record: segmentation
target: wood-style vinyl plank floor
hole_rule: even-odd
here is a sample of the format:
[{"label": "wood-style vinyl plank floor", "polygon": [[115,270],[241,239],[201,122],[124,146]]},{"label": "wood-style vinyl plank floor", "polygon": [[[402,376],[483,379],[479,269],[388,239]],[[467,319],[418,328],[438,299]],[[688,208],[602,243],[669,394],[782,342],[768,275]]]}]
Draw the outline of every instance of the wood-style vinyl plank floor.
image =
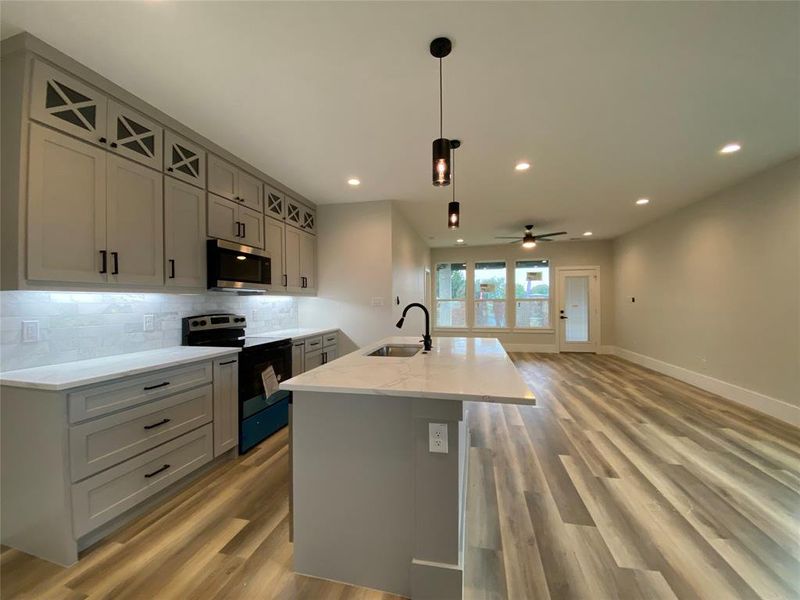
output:
[{"label": "wood-style vinyl plank floor", "polygon": [[[610,356],[514,354],[515,361],[537,397],[537,407],[470,403],[468,421],[471,437],[467,500],[466,598],[555,599],[800,599],[800,431],[672,379]],[[293,574],[291,570],[292,547],[288,540],[288,453],[286,429],[246,455],[215,467],[169,500],[85,552],[77,564],[66,569],[6,547],[0,554],[0,596],[4,599],[272,599],[389,600],[392,595]]]},{"label": "wood-style vinyl plank floor", "polygon": [[676,380],[613,357],[604,355],[513,353],[512,357],[537,397],[537,407],[470,404],[470,466],[467,511],[466,598],[560,599],[795,599],[800,598],[800,431]]}]

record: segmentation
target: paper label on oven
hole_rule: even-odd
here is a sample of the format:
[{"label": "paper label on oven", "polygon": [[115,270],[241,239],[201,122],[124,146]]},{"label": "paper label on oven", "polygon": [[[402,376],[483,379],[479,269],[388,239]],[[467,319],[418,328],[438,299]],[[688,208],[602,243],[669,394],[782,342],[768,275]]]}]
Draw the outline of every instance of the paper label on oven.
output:
[{"label": "paper label on oven", "polygon": [[261,376],[266,396],[270,396],[279,390],[279,383],[273,367],[270,366],[262,372]]}]

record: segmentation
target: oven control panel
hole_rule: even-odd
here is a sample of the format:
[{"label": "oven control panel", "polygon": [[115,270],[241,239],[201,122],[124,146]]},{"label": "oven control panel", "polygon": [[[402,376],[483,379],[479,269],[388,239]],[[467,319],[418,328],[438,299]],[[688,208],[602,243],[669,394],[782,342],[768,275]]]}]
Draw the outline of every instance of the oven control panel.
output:
[{"label": "oven control panel", "polygon": [[213,314],[209,315],[201,315],[186,317],[183,320],[183,329],[190,332],[211,330],[218,329],[242,329],[246,327],[246,320],[245,316],[236,314]]}]

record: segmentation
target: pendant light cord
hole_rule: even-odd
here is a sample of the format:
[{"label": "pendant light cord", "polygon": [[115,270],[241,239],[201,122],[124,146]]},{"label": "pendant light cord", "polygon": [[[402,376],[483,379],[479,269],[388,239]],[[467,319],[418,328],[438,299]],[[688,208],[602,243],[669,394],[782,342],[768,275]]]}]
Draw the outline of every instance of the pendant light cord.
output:
[{"label": "pendant light cord", "polygon": [[443,95],[442,72],[442,60],[443,59],[439,58],[439,73],[440,95],[440,138],[444,137],[443,136]]},{"label": "pendant light cord", "polygon": [[456,198],[455,197],[455,149],[453,148],[452,153],[451,180],[452,188],[453,201],[455,202]]}]

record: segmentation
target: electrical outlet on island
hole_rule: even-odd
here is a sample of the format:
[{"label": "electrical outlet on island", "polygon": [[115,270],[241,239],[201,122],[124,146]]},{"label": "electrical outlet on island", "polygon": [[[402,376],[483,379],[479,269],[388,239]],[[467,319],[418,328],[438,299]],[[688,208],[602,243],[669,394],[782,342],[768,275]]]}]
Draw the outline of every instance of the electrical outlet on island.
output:
[{"label": "electrical outlet on island", "polygon": [[429,423],[429,452],[434,453],[439,453],[448,454],[448,427],[447,423]]}]

